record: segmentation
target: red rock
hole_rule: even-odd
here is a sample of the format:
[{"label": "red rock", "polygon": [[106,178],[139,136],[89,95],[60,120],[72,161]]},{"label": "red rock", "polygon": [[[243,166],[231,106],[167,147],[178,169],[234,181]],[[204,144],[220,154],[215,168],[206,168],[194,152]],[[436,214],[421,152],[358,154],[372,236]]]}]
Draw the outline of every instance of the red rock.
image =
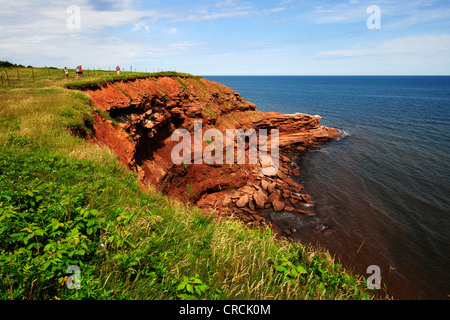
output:
[{"label": "red rock", "polygon": [[276,182],[276,187],[280,189],[290,188],[289,187],[289,186],[284,180],[278,179]]},{"label": "red rock", "polygon": [[236,206],[241,208],[247,206],[247,205],[249,201],[248,195],[244,195],[236,202]]},{"label": "red rock", "polygon": [[303,198],[300,196],[294,193],[293,192],[290,196],[290,199],[294,199],[298,201],[302,201],[303,203]]},{"label": "red rock", "polygon": [[257,190],[253,195],[254,200],[257,208],[264,208],[264,206],[268,199],[266,194],[264,191],[260,190]]},{"label": "red rock", "polygon": [[258,184],[253,184],[252,187],[255,188],[253,189],[257,191],[262,189],[261,186],[257,185]]},{"label": "red rock", "polygon": [[252,214],[252,215],[256,222],[256,223],[260,224],[259,223],[264,220],[262,217],[255,213]]},{"label": "red rock", "polygon": [[269,184],[267,190],[269,193],[273,193],[274,190],[276,186],[276,182],[273,182]]},{"label": "red rock", "polygon": [[257,213],[256,212],[248,208],[240,208],[241,211],[247,213],[251,218],[253,221],[253,214]]},{"label": "red rock", "polygon": [[275,200],[279,200],[280,196],[280,192],[277,190],[276,190],[268,196],[268,201],[272,203]]},{"label": "red rock", "polygon": [[254,201],[253,200],[249,200],[248,205],[250,209],[254,211],[256,210]]},{"label": "red rock", "polygon": [[283,197],[285,198],[289,198],[291,193],[291,191],[286,189],[283,189]]},{"label": "red rock", "polygon": [[331,226],[324,224],[326,225],[324,225],[320,228],[313,232],[316,233],[321,233],[331,228],[329,227]]},{"label": "red rock", "polygon": [[178,107],[171,109],[171,112],[174,117],[174,118],[179,119],[183,119],[185,116],[183,111],[182,108]]},{"label": "red rock", "polygon": [[261,179],[261,187],[262,189],[267,191],[270,184],[268,181],[263,179],[262,181]]},{"label": "red rock", "polygon": [[283,180],[291,186],[295,186],[297,184],[291,179],[293,178],[287,177]]},{"label": "red rock", "polygon": [[281,154],[280,157],[281,160],[287,163],[290,163],[291,161],[291,159],[287,156]]},{"label": "red rock", "polygon": [[251,222],[253,220],[252,216],[251,216],[246,213],[244,213],[240,215],[240,218],[244,220],[246,222]]},{"label": "red rock", "polygon": [[311,196],[307,194],[301,194],[302,199],[308,204],[314,205],[314,201],[313,203]]},{"label": "red rock", "polygon": [[270,167],[272,163],[269,161],[270,162],[262,163],[261,164],[261,168],[266,168]]},{"label": "red rock", "polygon": [[226,195],[222,202],[222,206],[225,207],[227,207],[231,205],[232,201],[231,197],[227,196]]},{"label": "red rock", "polygon": [[284,209],[285,205],[285,203],[279,200],[275,199],[272,203],[274,211],[280,211]]},{"label": "red rock", "polygon": [[280,170],[278,170],[277,175],[279,178],[283,180],[287,178],[287,175]]},{"label": "red rock", "polygon": [[[321,142],[331,140],[340,136],[336,129],[319,126],[320,118],[305,114],[287,115],[275,112],[264,112],[257,110],[255,105],[245,100],[235,91],[223,85],[200,78],[162,76],[137,78],[131,80],[119,79],[111,80],[99,86],[91,85],[81,88],[90,98],[95,107],[118,119],[119,126],[115,126],[99,113],[94,113],[93,136],[89,141],[109,147],[129,169],[138,173],[141,185],[157,187],[168,196],[179,200],[209,207],[217,206],[224,211],[236,204],[237,211],[250,206],[248,210],[266,208],[274,205],[281,208],[281,196],[289,198],[292,204],[302,201],[313,204],[310,197],[296,197],[291,191],[297,192],[304,187],[296,184],[288,175],[296,175],[292,161],[291,149],[304,150]],[[176,165],[172,162],[171,153],[178,141],[171,141],[171,133],[176,129],[185,129],[194,134],[194,121],[203,121],[203,132],[213,126],[225,135],[227,129],[274,129],[278,129],[280,146],[279,169],[273,179],[261,175],[261,164],[200,164]],[[187,192],[187,184],[195,193]],[[208,143],[203,141],[202,148],[208,147]],[[232,144],[236,149],[236,141]]]},{"label": "red rock", "polygon": [[305,210],[298,209],[294,211],[301,214],[303,214],[312,216],[316,216],[316,212],[315,214],[314,212]]}]

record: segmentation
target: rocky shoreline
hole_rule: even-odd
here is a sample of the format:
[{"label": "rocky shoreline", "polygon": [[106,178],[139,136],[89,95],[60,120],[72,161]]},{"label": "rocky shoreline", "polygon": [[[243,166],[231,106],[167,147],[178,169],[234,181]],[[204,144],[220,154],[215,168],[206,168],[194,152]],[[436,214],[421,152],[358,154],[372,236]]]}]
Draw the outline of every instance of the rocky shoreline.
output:
[{"label": "rocky shoreline", "polygon": [[[162,76],[110,81],[97,85],[91,85],[81,88],[92,100],[95,121],[92,125],[92,133],[88,139],[94,143],[111,148],[128,168],[138,173],[143,188],[152,186],[169,196],[197,206],[203,210],[217,215],[235,214],[248,223],[259,224],[265,220],[260,213],[264,210],[285,211],[303,215],[315,215],[313,199],[302,191],[304,187],[294,181],[291,177],[300,175],[299,169],[292,160],[294,155],[339,137],[338,130],[319,125],[321,117],[304,114],[287,115],[274,112],[265,113],[257,110],[255,105],[245,100],[235,91],[225,86],[197,77]],[[226,135],[226,130],[252,130],[256,132],[278,130],[278,154],[272,154],[272,160],[276,160],[279,167],[270,174],[263,174],[262,170],[269,165],[258,158],[255,162],[199,164],[192,155],[191,163],[174,164],[170,155],[177,143],[170,138],[175,129],[184,129],[194,135],[196,121],[202,123],[202,135],[210,129],[214,129]],[[245,159],[250,159],[250,145],[245,141]],[[277,232],[288,235],[296,230],[282,230],[272,225]],[[202,151],[210,145],[206,138],[201,140]],[[225,144],[221,153],[225,155],[230,145]],[[236,147],[236,142],[230,147]]]}]

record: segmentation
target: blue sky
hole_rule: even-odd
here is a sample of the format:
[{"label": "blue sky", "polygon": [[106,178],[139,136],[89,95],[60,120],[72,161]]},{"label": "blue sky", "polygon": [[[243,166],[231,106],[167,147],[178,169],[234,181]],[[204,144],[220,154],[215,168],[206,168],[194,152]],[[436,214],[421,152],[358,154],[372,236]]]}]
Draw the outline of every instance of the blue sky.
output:
[{"label": "blue sky", "polygon": [[[420,1],[347,0],[343,1],[283,0],[270,1],[222,0],[201,1],[81,0],[38,1],[24,0],[0,0],[0,60],[36,66],[74,67],[80,63],[86,68],[114,69],[116,65],[141,71],[173,70],[200,75],[307,75],[450,74],[450,1]],[[380,7],[380,29],[369,29],[366,22],[372,13],[366,10],[371,4]],[[79,28],[75,28],[74,11],[67,10],[71,5],[79,9]]]}]

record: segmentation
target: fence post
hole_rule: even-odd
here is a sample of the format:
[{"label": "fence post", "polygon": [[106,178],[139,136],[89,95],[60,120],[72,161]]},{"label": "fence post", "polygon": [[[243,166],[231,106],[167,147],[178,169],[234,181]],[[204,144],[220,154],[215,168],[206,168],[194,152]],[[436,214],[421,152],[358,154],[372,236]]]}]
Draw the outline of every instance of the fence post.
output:
[{"label": "fence post", "polygon": [[47,67],[48,75],[48,79],[51,80],[50,75],[50,71]]},{"label": "fence post", "polygon": [[8,86],[10,87],[10,83],[9,78],[7,71],[8,70],[5,70],[7,82],[8,82]]},{"label": "fence post", "polygon": [[34,83],[34,70],[32,67],[32,77]]}]

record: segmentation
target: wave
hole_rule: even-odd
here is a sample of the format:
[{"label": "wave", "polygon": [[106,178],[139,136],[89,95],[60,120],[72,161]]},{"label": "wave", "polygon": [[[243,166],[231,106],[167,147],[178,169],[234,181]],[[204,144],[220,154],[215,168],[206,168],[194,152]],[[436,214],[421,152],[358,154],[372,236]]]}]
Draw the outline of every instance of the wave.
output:
[{"label": "wave", "polygon": [[349,132],[341,128],[337,128],[340,134],[340,137],[337,138],[336,141],[339,141],[344,139],[353,135],[353,133],[351,132]]}]

